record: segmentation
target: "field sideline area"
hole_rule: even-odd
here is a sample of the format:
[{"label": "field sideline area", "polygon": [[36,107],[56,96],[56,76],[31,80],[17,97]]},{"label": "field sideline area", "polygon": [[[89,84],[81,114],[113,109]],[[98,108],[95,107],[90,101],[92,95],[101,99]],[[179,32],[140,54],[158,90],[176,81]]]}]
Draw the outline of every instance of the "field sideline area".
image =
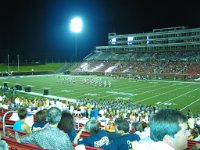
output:
[{"label": "field sideline area", "polygon": [[[24,87],[31,86],[31,91],[37,93],[43,94],[43,91],[46,87],[49,91],[49,95],[58,96],[67,98],[78,99],[87,98],[97,100],[97,101],[102,100],[119,100],[130,101],[133,103],[151,105],[158,105],[161,107],[166,107],[167,105],[171,108],[179,108],[185,113],[189,108],[195,114],[199,113],[200,103],[200,82],[189,82],[177,81],[155,80],[139,80],[119,78],[115,78],[100,76],[82,76],[60,75],[43,75],[41,76],[3,77],[0,78],[0,83],[2,86],[4,82],[8,82],[8,87],[13,87],[17,84],[20,84],[24,91]],[[85,83],[93,80],[94,82],[98,81],[107,82],[111,82],[111,87],[97,84],[91,83]]]}]

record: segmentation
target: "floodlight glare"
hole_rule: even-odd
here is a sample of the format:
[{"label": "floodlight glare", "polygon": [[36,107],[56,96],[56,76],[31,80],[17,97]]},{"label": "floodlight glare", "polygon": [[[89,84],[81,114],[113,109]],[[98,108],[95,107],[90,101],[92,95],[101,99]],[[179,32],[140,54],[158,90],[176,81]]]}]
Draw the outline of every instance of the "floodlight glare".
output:
[{"label": "floodlight glare", "polygon": [[76,17],[72,19],[71,18],[71,22],[70,27],[72,32],[81,32],[82,28],[82,22],[81,18],[77,17]]},{"label": "floodlight glare", "polygon": [[128,45],[131,45],[133,41],[133,37],[128,37]]},{"label": "floodlight glare", "polygon": [[111,42],[113,45],[116,44],[116,38],[112,38],[111,41]]}]

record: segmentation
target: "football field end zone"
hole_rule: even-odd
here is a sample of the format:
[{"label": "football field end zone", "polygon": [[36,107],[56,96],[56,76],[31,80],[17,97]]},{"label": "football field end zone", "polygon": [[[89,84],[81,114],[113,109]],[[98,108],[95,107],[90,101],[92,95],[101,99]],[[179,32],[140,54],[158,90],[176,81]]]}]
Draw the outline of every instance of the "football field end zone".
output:
[{"label": "football field end zone", "polygon": [[40,93],[32,92],[26,92],[23,90],[17,90],[17,92],[27,94],[35,96],[33,95],[38,96],[49,98],[52,99],[66,100],[70,102],[76,103],[76,99],[74,99],[62,97],[50,95],[44,95]]}]

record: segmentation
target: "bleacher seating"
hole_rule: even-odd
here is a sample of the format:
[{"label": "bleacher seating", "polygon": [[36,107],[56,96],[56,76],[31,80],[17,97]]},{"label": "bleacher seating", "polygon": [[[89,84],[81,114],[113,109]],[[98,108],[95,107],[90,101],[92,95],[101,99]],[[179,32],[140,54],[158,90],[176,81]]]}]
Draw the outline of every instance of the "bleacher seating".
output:
[{"label": "bleacher seating", "polygon": [[[28,149],[26,150],[33,149],[39,150],[37,149],[43,149],[41,148],[31,144],[23,144],[17,143],[16,139],[15,141],[16,132],[19,134],[16,134],[20,137],[21,136],[28,134],[28,133],[21,132],[13,130],[12,128],[6,127],[5,128],[5,132],[2,132],[6,134],[3,134],[2,139],[6,141],[10,147],[10,150],[16,149],[15,150],[21,149],[23,150]],[[4,110],[6,109],[0,109],[0,115],[7,115],[2,118],[5,118],[5,122],[9,121],[9,119],[11,115],[14,111]],[[186,150],[188,150],[192,149],[192,147],[196,144],[200,144],[200,141],[196,141],[190,140],[188,142],[188,146]],[[82,138],[84,138],[91,135],[90,133],[86,132],[82,132],[81,137]],[[100,150],[99,148],[89,147],[91,146],[86,146],[86,150]],[[78,127],[81,127],[85,124],[79,124]],[[77,116],[76,117],[76,118],[80,119],[83,117]],[[14,120],[12,123],[14,124]],[[77,131],[78,133],[78,130]]]},{"label": "bleacher seating", "polygon": [[[7,125],[11,125],[11,127],[14,123],[14,121],[11,121],[9,120],[11,115],[12,115],[13,111],[5,110],[6,109],[1,109],[0,111],[0,115],[5,117],[4,118],[5,123],[3,123],[3,121],[2,120],[0,124],[1,126],[1,130],[3,127],[3,133],[2,140],[5,140],[9,146],[9,150],[43,150],[43,149],[35,145],[31,144],[22,144],[18,143],[15,139],[17,134],[18,138],[19,137],[29,134],[27,133],[26,133],[14,130],[12,128],[8,127],[7,126]],[[83,132],[81,135],[81,138],[84,138],[91,135],[91,134],[87,132]],[[100,150],[99,148],[89,147],[91,146],[86,146],[86,150]],[[35,116],[34,119],[35,120],[36,120]],[[3,125],[4,124],[4,128]],[[76,146],[75,144],[74,146]],[[78,130],[77,131],[78,133]]]},{"label": "bleacher seating", "polygon": [[186,150],[191,150],[194,145],[196,144],[200,144],[200,141],[188,140],[188,146]]},{"label": "bleacher seating", "polygon": [[[11,113],[7,115],[6,114],[5,123],[5,124],[9,125],[13,125],[14,123],[15,122],[8,119],[11,117],[12,113]],[[5,113],[9,111],[9,110],[1,108],[0,109],[0,116],[2,116],[2,118],[5,114]],[[3,127],[3,117],[1,121],[0,119],[0,129],[4,128]]]},{"label": "bleacher seating", "polygon": [[29,133],[17,131],[12,129],[13,128],[7,128],[9,127],[5,128],[5,136],[8,137],[15,138],[16,132],[19,137],[29,134]]},{"label": "bleacher seating", "polygon": [[187,75],[188,74],[192,76],[198,74],[200,74],[200,64],[194,64],[192,65],[191,65],[187,71]]},{"label": "bleacher seating", "polygon": [[3,136],[2,135],[2,140],[5,140],[9,146],[9,150],[43,150],[43,149],[35,145],[31,144],[22,144],[18,143],[15,139]]},{"label": "bleacher seating", "polygon": [[86,146],[86,148],[85,146],[86,150],[102,150],[99,148],[92,147],[90,146]]},{"label": "bleacher seating", "polygon": [[[80,137],[80,138],[84,138],[91,135],[89,132],[87,132],[83,131]],[[80,131],[77,130],[76,132],[78,133]]]}]

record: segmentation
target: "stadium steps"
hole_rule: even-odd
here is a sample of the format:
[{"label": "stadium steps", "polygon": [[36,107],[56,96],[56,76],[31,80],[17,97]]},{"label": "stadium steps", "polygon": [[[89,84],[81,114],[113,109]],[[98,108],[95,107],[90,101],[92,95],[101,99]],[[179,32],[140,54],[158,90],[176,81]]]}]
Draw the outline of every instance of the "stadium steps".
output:
[{"label": "stadium steps", "polygon": [[190,68],[185,72],[188,74],[192,76],[198,74],[200,74],[200,64],[194,64],[190,66]]},{"label": "stadium steps", "polygon": [[64,66],[60,67],[57,71],[56,69],[56,73],[60,73],[65,71],[69,69],[67,68],[69,68],[74,64],[72,63],[65,63]]}]

